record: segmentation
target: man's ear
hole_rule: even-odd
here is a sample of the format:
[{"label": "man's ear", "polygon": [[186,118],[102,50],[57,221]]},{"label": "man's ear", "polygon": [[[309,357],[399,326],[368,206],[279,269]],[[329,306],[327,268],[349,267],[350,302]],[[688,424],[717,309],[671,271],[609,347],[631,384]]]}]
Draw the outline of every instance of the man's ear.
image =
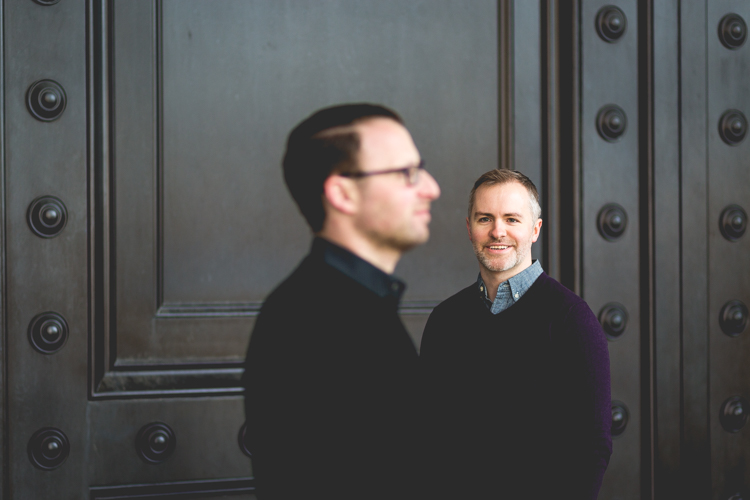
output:
[{"label": "man's ear", "polygon": [[540,232],[542,225],[543,220],[540,217],[536,222],[533,229],[532,242],[536,242],[540,234]]},{"label": "man's ear", "polygon": [[469,238],[470,241],[472,241],[471,227],[470,222],[468,216],[466,219],[466,225]]},{"label": "man's ear", "polygon": [[357,211],[360,197],[359,193],[353,180],[335,174],[329,176],[324,183],[324,199],[327,204],[335,210],[347,214],[352,214]]}]

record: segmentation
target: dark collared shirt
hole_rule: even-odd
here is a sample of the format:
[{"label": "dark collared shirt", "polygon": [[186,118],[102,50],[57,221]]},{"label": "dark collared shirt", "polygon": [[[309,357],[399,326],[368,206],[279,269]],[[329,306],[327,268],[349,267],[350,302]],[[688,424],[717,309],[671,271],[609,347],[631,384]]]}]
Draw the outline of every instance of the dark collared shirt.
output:
[{"label": "dark collared shirt", "polygon": [[519,300],[533,284],[543,271],[542,267],[538,260],[535,260],[532,265],[505,281],[500,283],[494,302],[489,300],[486,288],[480,274],[477,280],[477,286],[479,290],[481,298],[492,314],[497,314],[509,308]]},{"label": "dark collared shirt", "polygon": [[405,289],[405,284],[400,280],[386,273],[349,251],[323,238],[317,237],[313,240],[310,255],[322,255],[323,260],[329,265],[348,276],[377,295],[382,298],[391,297],[398,303]]}]

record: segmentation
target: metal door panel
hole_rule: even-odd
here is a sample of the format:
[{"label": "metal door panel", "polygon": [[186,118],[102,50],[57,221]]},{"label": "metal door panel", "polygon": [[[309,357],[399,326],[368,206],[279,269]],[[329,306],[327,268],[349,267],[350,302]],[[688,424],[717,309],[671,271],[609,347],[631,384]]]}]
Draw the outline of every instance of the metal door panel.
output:
[{"label": "metal door panel", "polygon": [[[596,315],[608,304],[616,303],[623,305],[628,316],[626,329],[618,339],[609,343],[612,399],[624,403],[629,413],[629,420],[623,434],[614,440],[612,457],[602,488],[601,498],[640,498],[641,425],[640,420],[641,381],[640,376],[640,319],[639,200],[638,31],[637,2],[618,1],[616,5],[623,12],[627,23],[624,33],[614,42],[605,41],[596,30],[598,12],[609,4],[602,1],[583,1],[580,11],[581,77],[581,177],[582,277],[581,294]],[[599,215],[606,205],[614,203],[622,207],[627,215],[627,224],[623,234],[612,241],[605,239],[598,228]],[[627,119],[627,127],[615,141],[606,141],[596,129],[599,117],[605,107],[613,104],[622,109]]]},{"label": "metal door panel", "polygon": [[[112,96],[113,157],[109,172],[115,207],[108,227],[113,243],[110,266],[117,270],[109,285],[115,287],[111,338],[116,338],[117,367],[162,363],[181,364],[194,362],[235,363],[242,358],[248,331],[266,293],[291,270],[309,246],[309,233],[282,185],[279,164],[286,134],[303,113],[345,99],[389,102],[402,112],[434,175],[446,186],[436,209],[432,242],[406,256],[396,272],[410,283],[403,307],[417,341],[422,328],[413,315],[426,319],[425,310],[463,285],[475,271],[466,251],[462,211],[469,185],[480,172],[497,165],[497,112],[497,64],[496,6],[489,1],[461,8],[452,4],[381,4],[377,9],[351,10],[351,4],[339,2],[293,8],[277,3],[224,2],[206,12],[206,2],[166,2],[159,4],[144,2],[113,2],[111,12],[113,34],[100,43],[111,43]],[[462,257],[450,275],[432,273],[436,258],[454,254]],[[136,384],[120,372],[117,384],[106,374],[98,390],[123,383]],[[392,32],[364,19],[381,16],[391,19]],[[238,375],[228,364],[220,376],[229,384]],[[331,17],[343,16],[356,22],[329,25]],[[341,43],[349,47],[348,52],[330,50]],[[458,135],[475,138],[469,141],[452,141]],[[445,119],[471,115],[471,120]]]},{"label": "metal door panel", "polygon": [[[750,302],[750,239],[746,234],[735,241],[725,238],[720,230],[722,212],[730,205],[739,205],[747,213],[750,209],[750,143],[747,138],[732,146],[723,140],[720,132],[722,115],[729,109],[740,110],[746,117],[750,115],[750,102],[746,82],[750,81],[750,57],[746,43],[735,49],[726,48],[720,41],[720,24],[723,17],[730,13],[739,15],[746,23],[750,21],[750,7],[746,2],[724,1],[720,2],[707,2],[707,61],[708,104],[707,108],[708,190],[708,248],[709,294],[708,307],[710,387],[709,407],[711,446],[712,498],[722,499],[739,492],[745,494],[750,491],[750,438],[746,429],[735,432],[726,431],[719,420],[724,402],[734,396],[750,398],[750,372],[747,361],[750,357],[750,341],[747,330],[735,337],[731,337],[722,331],[720,320],[724,304],[737,299],[747,306]],[[749,411],[746,403],[743,411]]]},{"label": "metal door panel", "polygon": [[[8,357],[9,485],[4,487],[12,498],[103,498],[169,494],[211,499],[211,478],[239,477],[246,481],[237,495],[251,496],[249,459],[239,450],[238,435],[243,416],[237,381],[250,327],[264,297],[307,251],[309,233],[283,187],[279,163],[286,133],[302,116],[323,105],[356,100],[381,101],[401,111],[431,171],[443,186],[443,198],[435,205],[432,242],[406,256],[396,272],[411,283],[401,312],[417,340],[432,306],[473,279],[476,269],[463,233],[467,190],[478,174],[498,165],[498,15],[496,2],[384,2],[364,5],[332,1],[311,6],[272,2],[128,1],[60,2],[48,6],[23,0],[4,4],[5,54],[4,119],[5,209]],[[40,472],[30,464],[25,447],[34,431],[51,425],[64,431],[70,440],[70,454],[58,469]],[[41,123],[29,116],[24,100],[28,85],[41,78],[52,78],[65,87],[69,105],[57,122]],[[30,319],[48,309],[63,314],[71,330],[66,346],[53,356],[33,352],[26,337]],[[65,201],[70,219],[58,237],[44,240],[33,235],[24,221],[30,201],[45,193]],[[135,453],[135,435],[148,422],[165,422],[178,439],[174,453],[164,464],[147,464]],[[234,492],[231,480],[219,487]]]},{"label": "metal door panel", "polygon": [[681,170],[682,296],[682,347],[683,381],[682,410],[683,414],[682,469],[686,491],[705,498],[709,494],[708,461],[708,409],[706,397],[708,392],[707,337],[708,319],[706,310],[708,286],[708,271],[706,267],[708,254],[706,209],[707,203],[706,168],[707,163],[706,139],[707,135],[706,40],[707,35],[705,16],[706,2],[701,0],[680,2],[681,88]]},{"label": "metal door panel", "polygon": [[[160,483],[224,477],[247,477],[251,475],[250,460],[242,452],[238,444],[238,437],[245,418],[241,398],[230,397],[180,399],[135,401],[130,400],[94,402],[88,405],[87,415],[89,444],[86,458],[88,479],[92,486]],[[136,439],[140,428],[154,422],[164,423],[172,429],[176,444],[170,457],[162,463],[148,463],[136,451]]]},{"label": "metal door panel", "polygon": [[[71,0],[53,11],[33,2],[8,2],[4,4],[5,52],[14,56],[5,60],[5,135],[4,150],[6,190],[5,195],[5,258],[14,265],[5,267],[7,315],[8,425],[9,483],[7,488],[13,498],[80,498],[79,480],[62,470],[43,471],[33,467],[27,455],[27,445],[35,432],[48,426],[63,431],[70,443],[70,461],[79,461],[84,448],[88,319],[86,305],[88,293],[87,270],[87,140],[85,41],[85,2]],[[27,88],[40,79],[54,80],[64,88],[68,105],[56,121],[46,122],[36,120],[26,108]],[[32,318],[45,311],[54,311],[64,317],[70,330],[62,350],[53,354],[42,354],[32,348],[27,333]],[[53,238],[42,238],[34,234],[27,223],[27,209],[35,198],[47,195],[58,197],[67,209],[67,221],[61,233]],[[38,55],[41,65],[30,64],[29,59]]]},{"label": "metal door panel", "polygon": [[653,25],[659,29],[653,29],[653,201],[654,289],[653,298],[655,402],[653,406],[654,422],[654,488],[657,498],[667,498],[676,494],[680,487],[681,400],[680,303],[680,177],[680,124],[678,119],[680,111],[680,95],[674,90],[680,86],[679,69],[679,18],[678,1],[653,2]]}]

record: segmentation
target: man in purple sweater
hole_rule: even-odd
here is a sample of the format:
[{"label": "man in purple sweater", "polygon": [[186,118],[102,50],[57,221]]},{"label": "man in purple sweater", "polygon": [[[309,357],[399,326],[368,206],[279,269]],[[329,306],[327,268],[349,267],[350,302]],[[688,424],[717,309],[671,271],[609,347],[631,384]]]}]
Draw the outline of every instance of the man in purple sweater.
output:
[{"label": "man in purple sweater", "polygon": [[594,314],[582,299],[543,272],[540,263],[531,259],[531,246],[538,238],[542,224],[538,193],[533,183],[524,174],[508,170],[493,170],[480,176],[471,192],[467,228],[479,265],[478,280],[437,306],[427,322],[421,344],[420,363],[427,413],[425,425],[428,461],[426,479],[436,486],[435,497],[485,499],[548,498],[596,499],[611,453],[611,413],[609,359],[606,339]]}]

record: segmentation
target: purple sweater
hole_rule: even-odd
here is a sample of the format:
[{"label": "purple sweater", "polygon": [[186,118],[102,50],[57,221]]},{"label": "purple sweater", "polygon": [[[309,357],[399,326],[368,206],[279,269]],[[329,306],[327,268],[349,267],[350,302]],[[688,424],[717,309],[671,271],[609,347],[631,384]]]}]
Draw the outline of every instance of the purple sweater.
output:
[{"label": "purple sweater", "polygon": [[596,317],[582,299],[543,272],[517,304],[494,316],[482,302],[474,283],[437,306],[428,320],[423,337],[420,356],[421,375],[427,413],[425,419],[425,448],[430,446],[426,480],[439,488],[434,494],[448,498],[560,498],[593,499],[597,497],[612,449],[609,357],[606,338]]}]

